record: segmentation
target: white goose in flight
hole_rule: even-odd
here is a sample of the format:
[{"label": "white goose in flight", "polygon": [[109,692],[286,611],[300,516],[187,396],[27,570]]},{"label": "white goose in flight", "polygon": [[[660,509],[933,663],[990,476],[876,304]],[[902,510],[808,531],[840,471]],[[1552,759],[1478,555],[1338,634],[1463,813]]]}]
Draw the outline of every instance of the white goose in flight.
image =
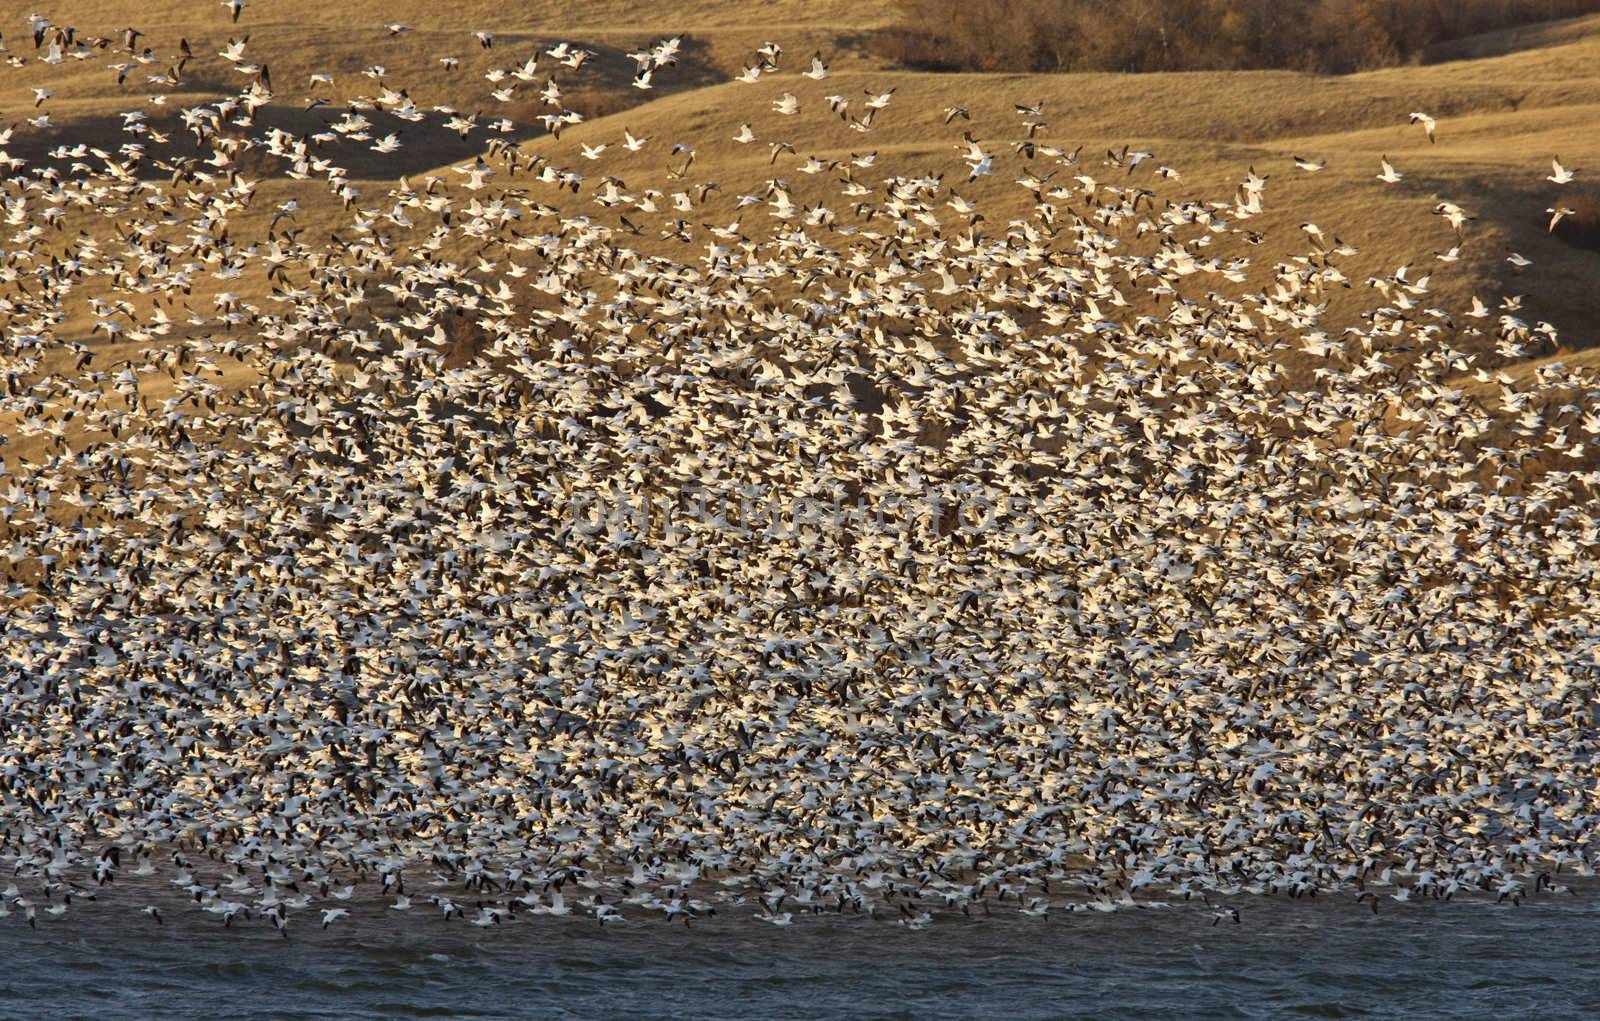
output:
[{"label": "white goose in flight", "polygon": [[1437,119],[1425,112],[1412,112],[1409,116],[1409,122],[1422,127],[1430,143],[1436,143]]}]

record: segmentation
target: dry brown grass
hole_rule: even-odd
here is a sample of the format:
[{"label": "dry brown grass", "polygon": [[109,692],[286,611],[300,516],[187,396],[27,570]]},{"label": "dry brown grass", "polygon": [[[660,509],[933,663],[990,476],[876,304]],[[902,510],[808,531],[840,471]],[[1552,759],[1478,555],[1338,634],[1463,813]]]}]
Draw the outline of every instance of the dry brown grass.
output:
[{"label": "dry brown grass", "polygon": [[558,114],[563,111],[575,111],[588,120],[610,116],[634,108],[649,100],[649,96],[639,90],[597,82],[593,84],[563,87],[558,107],[547,102],[534,93],[519,96],[496,112],[522,125],[533,126],[542,125],[542,116]]}]

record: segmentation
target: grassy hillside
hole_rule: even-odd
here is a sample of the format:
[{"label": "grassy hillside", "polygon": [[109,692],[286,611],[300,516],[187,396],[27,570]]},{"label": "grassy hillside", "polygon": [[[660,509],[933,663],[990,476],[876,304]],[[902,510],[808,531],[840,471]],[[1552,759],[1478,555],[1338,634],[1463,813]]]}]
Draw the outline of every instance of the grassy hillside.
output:
[{"label": "grassy hillside", "polygon": [[[396,131],[403,148],[385,156],[348,143],[329,151],[365,196],[380,195],[398,180],[459,179],[449,171],[484,152],[484,131],[462,140],[437,117],[407,123],[362,101],[401,89],[421,108],[446,107],[510,129],[493,135],[584,179],[583,196],[556,204],[622,227],[624,212],[591,201],[607,176],[631,193],[695,194],[686,223],[739,224],[740,197],[785,180],[801,205],[838,207],[837,168],[814,176],[799,171],[809,157],[829,162],[876,151],[886,167],[947,175],[957,191],[982,205],[992,231],[1035,201],[1016,181],[1034,174],[1044,192],[1084,174],[1108,185],[1146,189],[1156,201],[1204,196],[1228,200],[1250,170],[1268,177],[1268,209],[1248,223],[1257,247],[1223,234],[1214,251],[1255,261],[1307,259],[1336,238],[1361,252],[1344,261],[1351,289],[1326,295],[1334,323],[1352,323],[1373,303],[1365,279],[1386,277],[1421,253],[1456,253],[1459,261],[1409,267],[1410,279],[1432,276],[1433,303],[1458,310],[1502,295],[1523,296],[1518,317],[1559,328],[1560,345],[1531,345],[1519,359],[1491,358],[1515,373],[1596,360],[1600,256],[1547,231],[1547,208],[1600,174],[1600,17],[1469,39],[1431,64],[1339,77],[1272,71],[1114,75],[933,74],[885,68],[866,45],[869,32],[895,17],[890,3],[703,3],[688,12],[621,3],[585,5],[580,19],[559,5],[384,3],[333,8],[292,0],[253,3],[237,27],[222,9],[158,0],[130,20],[152,50],[119,87],[113,77],[129,9],[114,3],[68,2],[47,12],[53,23],[114,40],[96,58],[46,65],[25,31],[7,33],[15,65],[0,73],[0,105],[18,125],[7,151],[36,165],[60,144],[127,142],[122,113],[138,108],[169,141],[153,148],[175,159],[189,152],[181,110],[236,93],[251,79],[218,53],[248,34],[247,58],[269,62],[274,96],[253,124],[308,137],[362,106],[380,135]],[[283,161],[264,156],[242,160],[257,197],[232,217],[235,236],[264,236],[278,206],[292,199],[300,206],[293,222],[310,237],[333,236],[350,218],[335,195],[285,176]],[[502,102],[484,77],[565,41],[595,54],[575,70],[543,57],[540,74]],[[64,307],[66,335],[113,363],[141,346],[97,332],[89,302]],[[201,276],[187,302],[201,311],[224,289],[259,307],[272,299],[273,281],[255,273],[223,283]],[[631,88],[632,51],[681,37],[679,62],[661,70],[649,91]],[[551,76],[563,89],[563,104],[591,116],[552,139],[539,119],[556,108],[537,96]],[[829,111],[825,96],[847,96],[858,117],[868,93],[894,95],[864,133]],[[957,151],[968,131],[995,154],[993,173],[963,184]],[[783,70],[748,84],[736,79],[769,39],[784,45]],[[632,240],[641,249],[693,261],[706,243],[655,237],[653,230]],[[1013,150],[1032,119],[1035,144],[1081,153],[1078,165]],[[1156,154],[1134,173],[1106,165],[1105,152],[1128,146]],[[222,397],[252,381],[255,367],[223,358]],[[1447,200],[1477,216],[1461,235],[1430,211]],[[178,63],[180,38],[191,48],[176,88],[144,82]],[[1557,155],[1581,175],[1565,192],[1545,180]],[[670,148],[681,141],[697,151],[685,178],[673,178]],[[1440,118],[1436,143],[1407,120],[1418,109]],[[110,239],[117,225],[89,216],[73,228]],[[814,52],[831,68],[823,82],[799,77]],[[1406,176],[1393,186],[1375,179],[1384,155]],[[797,115],[775,114],[772,104],[786,93],[797,97]],[[626,131],[651,140],[636,154],[621,146]],[[18,122],[29,111],[51,115],[46,129]],[[1296,168],[1296,156],[1327,163],[1315,174]],[[1326,240],[1312,244],[1300,223],[1321,225]],[[971,116],[944,124],[944,111],[958,105]],[[1040,104],[1040,117],[1021,117],[1014,106]],[[871,185],[881,176],[871,168],[850,171]],[[841,223],[872,224],[840,206]],[[16,455],[44,441],[17,436]],[[494,43],[484,48],[472,32],[488,27]],[[747,122],[758,141],[732,141]],[[1513,252],[1532,261],[1521,270],[1506,261]],[[53,94],[35,112],[36,87]],[[181,316],[171,339],[187,335]],[[555,190],[529,180],[536,194]]]},{"label": "grassy hillside", "polygon": [[[1046,102],[1035,141],[1089,154],[1082,168],[1109,178],[1099,158],[1106,148],[1144,147],[1182,174],[1182,182],[1132,178],[1160,195],[1228,192],[1250,167],[1270,178],[1272,205],[1295,210],[1287,223],[1270,213],[1256,226],[1285,257],[1303,248],[1298,222],[1308,217],[1359,248],[1373,273],[1421,247],[1444,253],[1457,244],[1455,232],[1428,212],[1440,201],[1454,201],[1479,217],[1460,241],[1460,261],[1437,276],[1443,299],[1464,305],[1472,294],[1524,293],[1526,317],[1556,324],[1567,349],[1593,346],[1597,256],[1545,231],[1556,190],[1545,178],[1555,155],[1574,168],[1600,168],[1600,17],[1464,40],[1438,55],[1468,58],[1334,78],[1287,72],[1217,72],[1143,75],[957,75],[890,70],[868,51],[865,34],[897,16],[890,3],[704,2],[687,9],[616,2],[583,5],[395,2],[330,6],[287,0],[253,2],[236,28],[223,7],[157,0],[132,13],[125,4],[77,0],[44,11],[55,23],[114,38],[130,23],[144,30],[155,59],[118,87],[101,59],[42,67],[25,32],[8,32],[12,52],[30,62],[0,75],[0,108],[16,116],[32,107],[34,87],[49,87],[52,130],[20,129],[9,150],[30,159],[58,142],[117,132],[120,111],[142,106],[155,124],[171,126],[181,105],[231,93],[249,81],[216,52],[248,29],[251,53],[269,55],[275,102],[259,118],[304,133],[335,121],[351,98],[377,95],[380,82],[361,73],[381,64],[383,86],[404,90],[420,106],[443,105],[515,123],[507,137],[596,179],[613,173],[635,188],[666,183],[664,148],[692,139],[698,154],[689,183],[716,182],[720,187],[696,213],[708,221],[732,214],[737,195],[774,176],[797,178],[793,168],[811,154],[827,160],[852,151],[923,152],[931,166],[948,164],[965,130],[996,150],[995,174],[973,187],[1027,201],[1009,182],[1026,170],[1068,178],[1082,170],[1016,156],[1010,146],[1026,131],[1012,104]],[[568,105],[601,115],[553,140],[542,137],[538,83],[522,84],[509,103],[494,99],[485,71],[510,67],[563,39],[595,53],[580,69],[555,68]],[[400,131],[402,151],[382,158],[346,146],[339,155],[359,178],[423,175],[482,151],[481,135],[464,142],[438,127],[403,124],[379,112],[377,122]],[[662,70],[650,92],[631,88],[629,51],[671,36],[683,37],[680,64]],[[859,112],[864,90],[892,88],[896,98],[866,133],[852,132],[826,109],[824,95],[851,95]],[[182,85],[161,108],[150,106],[141,76],[171,66],[180,36],[192,46]],[[768,38],[786,46],[785,73],[750,84],[732,81]],[[624,127],[657,140],[636,155],[613,143],[600,161],[581,159],[579,145],[620,142]],[[814,51],[829,62],[834,77],[817,83],[796,76]],[[1440,118],[1437,145],[1406,120],[1417,109]],[[1384,154],[1407,176],[1393,187],[1374,179]],[[771,103],[788,91],[801,101],[800,115],[776,116]],[[943,108],[968,106],[973,119],[941,124]],[[1328,163],[1315,175],[1296,170],[1291,155]],[[737,146],[731,136],[748,121],[760,142]],[[769,162],[770,141],[790,142],[796,150]],[[492,27],[494,46],[485,50],[470,33]],[[1514,251],[1533,261],[1521,271],[1504,261]],[[311,113],[302,108],[313,96],[330,101]],[[309,82],[315,72],[332,74],[332,85]]]}]

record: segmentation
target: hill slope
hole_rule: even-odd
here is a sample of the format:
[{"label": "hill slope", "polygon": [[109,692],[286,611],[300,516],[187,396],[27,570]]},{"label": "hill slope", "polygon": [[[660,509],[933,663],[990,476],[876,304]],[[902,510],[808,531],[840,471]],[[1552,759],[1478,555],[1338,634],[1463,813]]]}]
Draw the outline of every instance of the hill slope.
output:
[{"label": "hill slope", "polygon": [[[515,122],[512,138],[538,137],[550,106],[535,98],[538,83],[520,83],[511,102],[497,102],[483,76],[566,39],[597,54],[577,71],[553,67],[573,109],[597,112],[632,106],[569,131],[566,145],[537,142],[532,147],[594,177],[615,173],[638,187],[660,179],[665,163],[654,150],[632,159],[614,143],[601,161],[577,159],[579,143],[617,142],[628,125],[666,143],[693,138],[698,149],[693,181],[717,181],[726,200],[770,176],[789,176],[805,156],[923,148],[944,157],[967,129],[996,150],[995,178],[1008,180],[1027,169],[1069,177],[1080,170],[1015,157],[1009,147],[1025,133],[1011,105],[1046,100],[1035,141],[1071,150],[1083,145],[1088,172],[1105,176],[1098,153],[1127,144],[1150,149],[1195,189],[1228,189],[1253,166],[1296,211],[1363,250],[1363,269],[1393,271],[1393,259],[1423,243],[1442,253],[1458,244],[1454,230],[1426,215],[1439,200],[1457,203],[1479,217],[1460,241],[1460,263],[1441,276],[1442,298],[1464,305],[1472,293],[1526,293],[1526,315],[1558,326],[1566,349],[1594,346],[1600,255],[1572,247],[1544,229],[1559,192],[1545,179],[1554,155],[1576,168],[1600,166],[1600,17],[1463,40],[1442,52],[1475,58],[1333,78],[1278,72],[1052,76],[907,74],[876,66],[860,35],[893,18],[888,3],[702,2],[688,10],[623,3],[514,5],[394,3],[327,6],[292,0],[253,3],[237,30],[224,9],[160,0],[138,10],[156,59],[114,87],[104,59],[42,67],[23,33],[12,33],[12,52],[35,59],[0,76],[0,109],[16,112],[32,107],[34,86],[50,88],[53,131],[19,130],[11,151],[33,158],[53,140],[116,132],[116,116],[153,89],[138,77],[168,67],[183,36],[194,51],[179,91],[151,117],[173,119],[175,105],[232,92],[249,80],[217,55],[228,39],[250,32],[252,53],[270,53],[278,107],[267,110],[293,131],[317,130],[354,97],[377,95],[380,82],[361,73],[381,63],[384,85],[405,89],[419,106],[441,105]],[[464,142],[443,131],[391,121],[407,146],[392,158],[341,152],[358,176],[417,175],[482,150],[482,135]],[[826,94],[853,96],[859,113],[863,90],[894,88],[898,96],[868,133],[847,132],[822,103]],[[124,4],[68,1],[49,11],[55,22],[114,37],[130,19]],[[682,36],[683,61],[661,71],[649,93],[627,87],[635,63],[624,54],[670,36]],[[730,81],[768,38],[786,46],[785,72],[750,85]],[[835,78],[814,84],[796,76],[813,50],[826,56]],[[1256,228],[1297,252],[1295,226],[1268,219]],[[1415,109],[1441,119],[1437,145],[1406,121]],[[773,115],[771,101],[792,90],[803,109],[793,118]],[[1374,180],[1384,154],[1407,176],[1393,188]],[[939,110],[957,103],[971,108],[973,120],[942,125]],[[762,143],[739,147],[728,139],[748,120]],[[1291,155],[1328,162],[1315,176],[1294,169]],[[767,141],[791,142],[796,150],[769,164]],[[492,26],[495,47],[484,50],[471,32]],[[1515,250],[1534,263],[1520,271],[1504,261]],[[298,110],[313,95],[331,102],[310,114]],[[313,72],[332,73],[332,85],[309,83]],[[444,56],[459,57],[459,68],[440,66]],[[396,36],[383,27],[393,22],[409,28]],[[707,216],[727,213],[713,201]]]}]

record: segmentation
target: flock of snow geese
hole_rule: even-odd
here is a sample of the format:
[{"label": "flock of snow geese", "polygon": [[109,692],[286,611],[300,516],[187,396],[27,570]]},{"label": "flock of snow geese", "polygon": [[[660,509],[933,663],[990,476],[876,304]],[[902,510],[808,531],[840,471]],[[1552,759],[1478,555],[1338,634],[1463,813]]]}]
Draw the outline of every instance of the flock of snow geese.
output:
[{"label": "flock of snow geese", "polygon": [[[907,112],[895,89],[815,100],[829,69],[764,46],[740,80],[777,85],[731,149],[774,176],[745,195],[719,187],[691,139],[588,140],[567,166],[553,138],[528,146],[372,75],[374,94],[311,103],[317,131],[282,128],[266,62],[232,39],[217,57],[133,30],[102,38],[34,15],[7,57],[16,69],[107,60],[148,66],[150,105],[121,114],[119,141],[50,135],[48,88],[31,119],[4,129],[5,165],[0,280],[0,865],[0,914],[33,924],[130,887],[148,916],[329,927],[363,903],[494,926],[520,916],[580,915],[605,924],[743,912],[780,925],[816,912],[860,913],[918,928],[941,916],[1204,904],[1213,922],[1240,920],[1236,892],[1349,898],[1353,907],[1471,893],[1517,904],[1593,872],[1600,794],[1595,757],[1600,544],[1595,376],[1558,364],[1504,371],[1557,343],[1512,297],[1441,308],[1422,265],[1360,280],[1356,248],[1314,224],[1277,228],[1267,167],[1218,200],[1161,196],[1182,174],[1144,150],[1088,155],[1049,143],[1042,103],[1016,103],[1016,122],[982,125],[963,107]],[[872,153],[806,152],[805,117],[836,118],[864,136],[913,113],[961,134],[956,173],[900,173]],[[549,135],[576,124],[556,77],[586,54],[477,34],[491,88],[534,82],[550,106]],[[432,173],[352,176],[346,156],[386,155],[421,120],[484,144],[480,158]],[[206,59],[242,71],[240,93],[187,106],[175,84]],[[1016,217],[987,219],[959,182],[1016,172]],[[636,87],[669,72],[681,43],[671,39],[637,53]],[[654,170],[595,179],[578,168],[654,149]],[[1444,202],[1434,210],[1470,246],[1473,214]],[[1335,294],[1370,294],[1365,313],[1333,323]],[[1257,265],[1269,239],[1297,254]],[[218,35],[246,13],[228,0]],[[1553,188],[1582,174],[1554,162]]]}]

